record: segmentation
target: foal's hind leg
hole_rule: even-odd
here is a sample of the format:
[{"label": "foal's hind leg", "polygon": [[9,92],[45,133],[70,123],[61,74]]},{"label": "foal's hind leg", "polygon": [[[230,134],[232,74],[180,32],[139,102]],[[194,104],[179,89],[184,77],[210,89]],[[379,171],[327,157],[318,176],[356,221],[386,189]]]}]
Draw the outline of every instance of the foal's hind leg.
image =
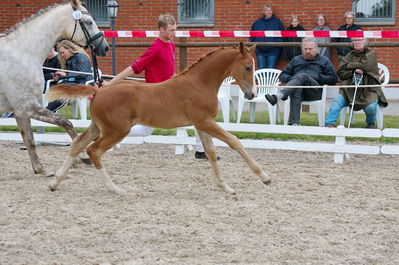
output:
[{"label": "foal's hind leg", "polygon": [[110,177],[103,166],[101,158],[104,153],[111,148],[121,141],[129,132],[130,128],[127,128],[126,133],[121,132],[117,135],[115,134],[119,132],[104,133],[103,131],[100,137],[93,143],[87,148],[87,152],[93,162],[94,165],[101,177],[104,184],[109,191],[122,195],[124,195],[127,193],[125,190],[118,187],[113,183]]},{"label": "foal's hind leg", "polygon": [[77,156],[82,152],[83,152],[86,147],[100,135],[100,132],[96,124],[93,121],[86,131],[74,139],[72,143],[70,151],[68,156],[61,167],[56,171],[54,181],[50,182],[49,187],[52,191],[56,190],[59,184],[62,180],[66,178],[67,172],[74,162]]},{"label": "foal's hind leg", "polygon": [[213,137],[215,137],[229,145],[229,147],[238,152],[248,165],[252,171],[260,177],[261,181],[265,184],[270,184],[271,180],[270,176],[266,174],[258,163],[257,163],[248,155],[240,141],[233,135],[226,131],[222,128],[213,120],[209,120],[200,124],[195,124],[196,128],[203,131],[207,133]]},{"label": "foal's hind leg", "polygon": [[19,128],[25,145],[29,154],[33,169],[35,174],[42,174],[48,177],[53,175],[53,173],[51,172],[47,172],[44,170],[39,158],[36,152],[34,140],[32,131],[30,118],[20,118],[16,116],[15,117],[16,121]]},{"label": "foal's hind leg", "polygon": [[205,150],[207,156],[210,162],[214,175],[216,185],[221,188],[227,193],[234,195],[235,191],[227,185],[223,176],[221,175],[217,166],[217,157],[215,149],[212,140],[211,136],[204,132],[199,130],[197,130],[199,136],[201,140],[203,146]]}]

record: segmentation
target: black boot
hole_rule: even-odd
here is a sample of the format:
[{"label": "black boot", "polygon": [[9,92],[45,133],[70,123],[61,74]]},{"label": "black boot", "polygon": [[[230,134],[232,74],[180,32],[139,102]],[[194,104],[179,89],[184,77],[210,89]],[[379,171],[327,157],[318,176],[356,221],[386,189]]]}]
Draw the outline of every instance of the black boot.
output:
[{"label": "black boot", "polygon": [[[198,159],[204,159],[208,160],[207,156],[206,156],[205,152],[200,152],[196,151],[195,154],[195,158]],[[217,159],[218,160],[222,159],[218,156]]]}]

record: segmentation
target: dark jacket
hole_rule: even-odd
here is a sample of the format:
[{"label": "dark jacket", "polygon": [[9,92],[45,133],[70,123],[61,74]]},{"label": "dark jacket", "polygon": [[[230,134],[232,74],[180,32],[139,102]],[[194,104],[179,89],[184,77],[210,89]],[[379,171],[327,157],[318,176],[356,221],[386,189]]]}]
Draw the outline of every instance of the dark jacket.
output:
[{"label": "dark jacket", "polygon": [[[61,67],[58,58],[58,56],[54,56],[54,57],[50,59],[46,59],[43,65],[45,67],[53,68],[57,68],[60,69]],[[52,79],[53,79],[53,75],[56,71],[57,70],[53,70],[43,69],[43,72],[44,78],[46,81]]]},{"label": "dark jacket", "polygon": [[[361,29],[361,27],[359,25],[353,24],[350,26],[348,28],[346,23],[345,25],[341,25],[338,29],[338,31],[356,31]],[[342,55],[343,56],[347,55],[350,51],[350,47],[337,47],[337,49],[338,55]],[[337,38],[336,37],[335,42],[345,43],[343,42],[351,42],[351,38]]]},{"label": "dark jacket", "polygon": [[[66,61],[66,66],[67,70],[70,70],[84,72],[93,72],[91,67],[91,63],[89,57],[82,53],[77,53],[72,56]],[[59,82],[63,83],[67,82],[68,83],[74,83],[83,84],[87,81],[93,79],[93,75],[88,75],[76,73],[72,73],[68,72],[66,76]]]},{"label": "dark jacket", "polygon": [[281,73],[279,78],[281,82],[286,83],[291,80],[293,76],[299,73],[305,73],[311,77],[315,80],[321,85],[334,85],[337,83],[338,79],[335,69],[331,61],[326,57],[322,55],[317,54],[316,59],[309,61],[304,59],[302,55],[297,56],[293,58]]},{"label": "dark jacket", "polygon": [[[252,25],[251,30],[254,31],[280,31],[285,30],[282,23],[275,15],[271,15],[273,16],[267,20],[264,16],[255,21]],[[281,52],[281,47],[266,47],[256,46],[256,55],[269,55],[280,56]],[[250,42],[283,42],[283,37],[250,37]]]},{"label": "dark jacket", "polygon": [[[289,61],[290,61],[296,56],[301,55],[301,47],[299,46],[292,46],[288,47],[285,47],[284,50],[285,58]],[[284,40],[284,42],[301,42],[303,38],[299,37],[285,37]],[[298,24],[295,28],[291,25],[285,30],[290,31],[305,31],[305,29],[303,26],[299,25]]]},{"label": "dark jacket", "polygon": [[[360,69],[364,71],[362,83],[364,85],[375,85],[380,84],[379,79],[380,76],[377,61],[377,56],[374,50],[366,47],[363,51],[359,51],[352,48],[348,54],[343,58],[338,69],[338,75],[341,80],[343,85],[353,85],[353,74],[356,69]],[[388,104],[383,92],[380,87],[359,87],[356,92],[354,110],[360,110],[379,99],[379,104],[385,108]],[[339,93],[343,95],[348,102],[352,102],[355,88],[340,88]]]}]

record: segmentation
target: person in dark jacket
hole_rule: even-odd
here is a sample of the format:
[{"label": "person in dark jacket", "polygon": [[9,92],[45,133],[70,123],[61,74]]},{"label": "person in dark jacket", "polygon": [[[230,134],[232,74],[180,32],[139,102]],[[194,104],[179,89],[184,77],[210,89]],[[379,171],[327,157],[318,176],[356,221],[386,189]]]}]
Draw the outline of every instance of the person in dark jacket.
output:
[{"label": "person in dark jacket", "polygon": [[[272,7],[269,5],[265,5],[262,10],[263,16],[257,20],[252,24],[251,31],[280,31],[284,30],[283,24],[273,13]],[[268,68],[275,68],[276,65],[281,55],[282,49],[281,47],[274,47],[256,46],[256,52],[257,60],[259,69]],[[284,41],[282,37],[250,37],[250,42],[282,42]]]},{"label": "person in dark jacket", "polygon": [[[291,47],[286,47],[284,48],[286,60],[290,61],[296,56],[301,55],[301,47],[299,46],[289,46]],[[305,31],[305,28],[299,24],[298,16],[296,15],[291,15],[290,23],[291,23],[289,27],[285,30],[290,31]],[[286,42],[301,42],[303,38],[299,37],[285,37],[284,40]]]},{"label": "person in dark jacket", "polygon": [[[361,30],[361,26],[354,24],[355,20],[355,13],[349,11],[345,13],[344,17],[345,21],[345,24],[340,26],[337,31],[354,31]],[[337,50],[339,62],[341,62],[342,58],[347,55],[350,51],[350,47],[337,47]],[[347,43],[351,42],[351,38],[336,38],[335,42],[345,43],[346,41]]]},{"label": "person in dark jacket", "polygon": [[[49,53],[43,65],[43,67],[56,68],[61,68],[59,60],[57,55],[58,55],[54,48],[52,48]],[[45,81],[47,81],[53,79],[54,73],[55,75],[56,70],[44,69],[43,70],[43,74]]]},{"label": "person in dark jacket", "polygon": [[[367,47],[368,41],[362,38],[353,38],[351,51],[342,60],[338,69],[338,75],[341,80],[343,85],[354,85],[354,76],[359,75],[360,85],[380,85],[380,77],[377,60],[377,56],[374,50]],[[376,113],[378,104],[386,108],[388,104],[381,87],[358,87],[356,93],[354,103],[354,110],[359,110],[363,109],[366,115],[366,128],[375,128]],[[339,93],[333,100],[332,102],[325,122],[327,127],[334,127],[342,108],[350,105],[353,101],[355,88],[353,87],[340,88]]]},{"label": "person in dark jacket", "polygon": [[[87,72],[91,73],[92,71],[90,60],[90,58],[83,48],[79,46],[73,42],[68,40],[61,40],[57,45],[58,55],[62,70],[63,69],[81,72]],[[70,72],[56,71],[54,74],[53,79],[59,83],[57,84],[65,84],[72,85],[85,84],[89,80],[93,80],[93,75],[90,75]],[[68,102],[64,100],[57,100],[49,103],[46,108],[52,111],[56,111],[65,105]]]},{"label": "person in dark jacket", "polygon": [[[318,54],[317,45],[315,38],[304,38],[302,41],[302,55],[297,56],[292,59],[279,76],[280,81],[288,86],[312,86],[335,85],[338,79],[335,69],[331,61],[327,57]],[[265,96],[271,105],[275,105],[278,100],[285,100],[290,96],[290,104],[289,125],[299,125],[301,102],[306,101],[321,100],[322,88],[284,88],[276,94],[271,95],[267,94]]]}]

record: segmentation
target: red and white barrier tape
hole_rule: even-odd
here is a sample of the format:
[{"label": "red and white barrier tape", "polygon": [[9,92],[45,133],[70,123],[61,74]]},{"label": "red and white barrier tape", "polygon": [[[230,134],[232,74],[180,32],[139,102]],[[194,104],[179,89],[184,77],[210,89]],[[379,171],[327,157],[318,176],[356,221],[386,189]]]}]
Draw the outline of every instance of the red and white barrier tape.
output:
[{"label": "red and white barrier tape", "polygon": [[[320,37],[343,38],[353,37],[366,38],[399,38],[399,31],[197,31],[189,30],[187,31],[176,31],[176,37],[250,37]],[[105,37],[158,37],[159,31],[104,31]]]}]

